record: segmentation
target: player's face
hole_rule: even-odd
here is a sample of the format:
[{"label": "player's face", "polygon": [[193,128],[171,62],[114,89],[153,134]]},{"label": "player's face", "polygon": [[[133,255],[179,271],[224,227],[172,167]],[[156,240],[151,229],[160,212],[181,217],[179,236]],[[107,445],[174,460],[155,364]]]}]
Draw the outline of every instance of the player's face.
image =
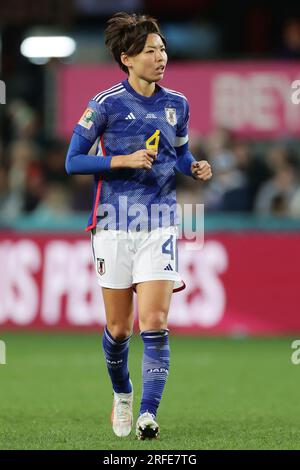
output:
[{"label": "player's face", "polygon": [[148,35],[143,51],[137,55],[129,58],[131,66],[129,69],[129,73],[143,79],[148,82],[156,82],[162,79],[164,74],[165,69],[167,62],[167,56],[165,47],[161,37],[157,34],[152,33]]}]

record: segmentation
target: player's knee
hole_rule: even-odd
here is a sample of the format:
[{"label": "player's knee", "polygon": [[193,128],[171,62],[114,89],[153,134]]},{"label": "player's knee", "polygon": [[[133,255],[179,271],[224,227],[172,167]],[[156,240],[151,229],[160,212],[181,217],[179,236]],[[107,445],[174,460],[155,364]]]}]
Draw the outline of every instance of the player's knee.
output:
[{"label": "player's knee", "polygon": [[131,328],[130,328],[126,326],[120,325],[114,324],[116,325],[110,325],[109,327],[109,331],[111,335],[115,340],[120,341],[127,338],[131,335]]},{"label": "player's knee", "polygon": [[155,311],[153,312],[149,312],[141,319],[140,320],[140,328],[142,331],[149,330],[159,330],[167,328],[167,313],[163,311]]}]

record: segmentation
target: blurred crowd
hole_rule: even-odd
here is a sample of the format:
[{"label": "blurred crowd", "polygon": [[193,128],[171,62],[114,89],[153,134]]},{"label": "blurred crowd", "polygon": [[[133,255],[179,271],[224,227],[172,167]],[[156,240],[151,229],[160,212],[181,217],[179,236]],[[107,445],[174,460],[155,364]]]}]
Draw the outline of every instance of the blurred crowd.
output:
[{"label": "blurred crowd", "polygon": [[186,181],[180,176],[178,196],[180,203],[188,202],[195,199],[203,201],[205,205],[205,210],[211,212],[237,212],[290,217],[300,217],[300,156],[298,152],[298,142],[293,140],[286,140],[270,141],[261,146],[251,141],[236,139],[227,129],[220,128],[215,130],[205,139],[191,134],[190,149],[197,160],[206,159],[210,162],[213,172],[213,178],[209,183],[200,185],[195,181],[190,182]]},{"label": "blurred crowd", "polygon": [[0,221],[8,225],[13,222],[21,215],[30,215],[46,222],[77,212],[90,210],[92,195],[92,176],[77,176],[69,177],[65,170],[65,159],[68,146],[68,142],[57,139],[49,139],[44,135],[42,119],[39,113],[22,100],[15,100],[6,106],[6,114],[3,120],[4,136],[0,136]]},{"label": "blurred crowd", "polygon": [[[295,142],[287,141],[270,142],[260,149],[251,142],[238,140],[226,129],[216,129],[206,138],[190,133],[190,149],[197,160],[208,159],[212,166],[213,176],[211,181],[203,184],[179,174],[177,176],[177,194],[179,203],[204,203],[206,212],[235,212],[264,214],[282,216],[300,217],[300,160]],[[15,100],[6,106],[6,115],[0,129],[4,130],[0,138],[0,223],[8,226],[22,215],[30,215],[46,222],[54,217],[63,219],[67,216],[90,210],[92,199],[92,176],[68,176],[65,171],[65,158],[69,142],[44,137],[42,120],[37,111],[21,100]]]}]

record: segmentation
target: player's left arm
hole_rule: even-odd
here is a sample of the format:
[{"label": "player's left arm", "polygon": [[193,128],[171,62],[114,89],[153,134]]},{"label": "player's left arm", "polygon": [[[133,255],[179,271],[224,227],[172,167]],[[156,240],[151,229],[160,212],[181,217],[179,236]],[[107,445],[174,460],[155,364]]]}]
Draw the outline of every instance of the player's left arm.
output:
[{"label": "player's left arm", "polygon": [[184,108],[182,121],[178,125],[176,134],[175,147],[176,152],[177,156],[177,161],[175,166],[176,170],[182,173],[195,179],[204,181],[209,180],[212,176],[211,166],[206,160],[196,161],[192,154],[189,150],[188,139],[189,108],[188,102],[185,99],[183,102]]},{"label": "player's left arm", "polygon": [[188,148],[188,143],[176,148],[177,162],[175,166],[176,170],[188,176],[192,176],[195,179],[204,181],[208,180],[212,177],[212,173],[210,164],[205,160],[196,161],[192,154]]}]

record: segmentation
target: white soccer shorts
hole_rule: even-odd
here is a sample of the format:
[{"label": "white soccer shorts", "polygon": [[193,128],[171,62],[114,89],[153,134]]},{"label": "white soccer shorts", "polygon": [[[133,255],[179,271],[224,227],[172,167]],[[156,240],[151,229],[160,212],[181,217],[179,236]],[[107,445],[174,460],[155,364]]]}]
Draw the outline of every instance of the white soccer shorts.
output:
[{"label": "white soccer shorts", "polygon": [[92,245],[95,267],[99,285],[103,287],[118,289],[128,288],[140,282],[156,280],[170,280],[175,281],[173,292],[182,290],[185,286],[178,272],[177,233],[177,228],[173,226],[156,229],[150,232],[142,231],[138,232],[134,231],[110,230],[96,229],[92,236]]}]

